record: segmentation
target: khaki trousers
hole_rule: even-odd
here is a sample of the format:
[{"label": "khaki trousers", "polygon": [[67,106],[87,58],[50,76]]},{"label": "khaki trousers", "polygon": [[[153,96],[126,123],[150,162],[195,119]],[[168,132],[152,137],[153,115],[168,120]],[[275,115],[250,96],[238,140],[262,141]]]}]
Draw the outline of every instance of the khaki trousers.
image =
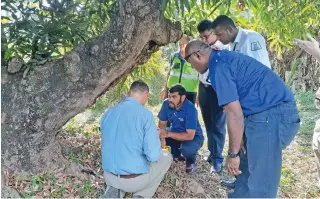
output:
[{"label": "khaki trousers", "polygon": [[145,198],[152,198],[157,189],[169,168],[172,162],[172,157],[170,153],[166,150],[162,150],[158,161],[154,163],[150,163],[149,173],[141,175],[137,177],[129,179],[124,179],[107,172],[104,172],[104,176],[107,186],[111,186],[115,188],[120,189],[120,198],[124,198],[125,192],[129,192],[133,193],[133,196],[139,196]]}]

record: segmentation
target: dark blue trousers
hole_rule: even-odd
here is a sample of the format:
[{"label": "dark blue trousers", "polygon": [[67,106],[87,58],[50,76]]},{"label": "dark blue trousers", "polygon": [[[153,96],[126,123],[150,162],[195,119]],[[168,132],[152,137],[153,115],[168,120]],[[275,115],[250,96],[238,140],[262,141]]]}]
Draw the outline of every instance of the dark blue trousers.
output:
[{"label": "dark blue trousers", "polygon": [[282,161],[282,150],[288,146],[298,131],[300,126],[300,121],[298,111],[295,102],[287,102],[262,112],[248,116],[245,120],[245,145],[247,153],[246,154],[240,153],[240,169],[242,172],[237,178],[234,192],[229,194],[228,197],[245,198],[276,198],[281,175]]},{"label": "dark blue trousers", "polygon": [[226,114],[224,113],[222,108],[218,106],[218,101],[216,93],[210,85],[206,86],[200,82],[199,87],[199,102],[201,111],[205,126],[207,134],[208,144],[208,149],[210,152],[210,156],[212,159],[212,165],[215,167],[222,164],[223,160],[222,152],[224,147],[226,130]]},{"label": "dark blue trousers", "polygon": [[195,135],[193,140],[187,141],[178,141],[171,138],[166,138],[166,145],[170,146],[171,147],[171,151],[173,158],[177,158],[181,156],[181,153],[186,159],[187,165],[191,164],[196,162],[196,156],[197,152],[202,146],[204,140],[202,136]]}]

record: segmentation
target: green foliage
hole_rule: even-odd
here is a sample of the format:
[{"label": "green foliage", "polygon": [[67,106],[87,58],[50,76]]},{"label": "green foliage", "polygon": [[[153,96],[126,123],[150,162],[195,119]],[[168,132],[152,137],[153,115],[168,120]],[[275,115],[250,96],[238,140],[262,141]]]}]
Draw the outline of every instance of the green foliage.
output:
[{"label": "green foliage", "polygon": [[300,144],[306,145],[311,148],[312,138],[313,132],[315,125],[316,120],[320,118],[320,111],[316,109],[314,101],[315,97],[315,92],[298,92],[294,94],[296,95],[295,96],[300,113],[301,122],[301,126],[298,134],[300,138],[299,143],[300,141]]},{"label": "green foliage", "polygon": [[93,189],[93,187],[92,183],[90,179],[87,179],[84,184],[84,189],[82,190],[86,193],[88,193],[92,191]]},{"label": "green foliage", "polygon": [[32,177],[30,181],[32,185],[37,185],[41,183],[41,181],[40,176],[34,176],[33,179]]},{"label": "green foliage", "polygon": [[97,118],[104,112],[106,108],[113,105],[117,103],[128,93],[131,83],[136,80],[141,79],[145,81],[149,85],[150,89],[150,93],[149,100],[148,104],[153,106],[161,103],[159,96],[160,92],[163,88],[166,76],[165,77],[164,71],[168,64],[168,62],[161,57],[161,50],[157,52],[153,53],[151,57],[148,62],[135,68],[134,71],[120,81],[115,87],[108,91],[106,95],[102,96],[90,109],[91,114],[93,114],[93,118]]},{"label": "green foliage", "polygon": [[300,59],[296,58],[295,57],[291,63],[291,68],[290,75],[288,79],[286,79],[286,84],[290,87],[291,87],[294,79],[294,77],[296,73],[297,68],[300,62],[301,62]]},{"label": "green foliage", "polygon": [[125,78],[121,80],[116,89],[117,90],[117,94],[120,95],[129,91],[130,86],[133,81],[140,79],[144,80],[145,82],[149,84],[151,82],[152,78],[164,72],[164,67],[166,64],[164,60],[162,59],[161,55],[161,51],[160,51],[153,53],[153,54],[148,61],[148,62],[135,68],[133,72],[131,73]]},{"label": "green foliage", "polygon": [[78,164],[82,164],[83,160],[83,159],[85,156],[84,152],[80,152],[74,153],[76,152],[68,152],[67,156],[70,161],[71,159],[71,162]]},{"label": "green foliage", "polygon": [[308,33],[315,35],[319,34],[320,18],[320,1],[316,0],[307,0],[303,1],[299,0],[232,0],[170,0],[166,6],[165,15],[172,20],[181,21],[184,32],[190,35],[198,35],[196,27],[198,22],[204,19],[208,18],[213,20],[217,15],[224,14],[229,15],[239,26],[251,29],[261,33],[266,36],[270,48],[274,49],[280,56],[285,48],[290,48],[293,43],[293,38],[304,38],[305,34]]},{"label": "green foliage", "polygon": [[71,50],[82,42],[97,36],[105,29],[114,13],[117,1],[107,0],[101,0],[97,1],[89,0],[79,0],[43,1],[39,0],[19,1],[8,0],[1,3],[2,11],[1,24],[2,40],[3,46],[6,50],[4,57],[6,61],[12,57],[17,57],[25,60],[34,59],[46,59],[50,57],[61,57],[67,52]]},{"label": "green foliage", "polygon": [[286,190],[286,187],[291,185],[291,184],[295,182],[294,176],[293,172],[289,169],[285,167],[283,167],[281,171],[281,174],[280,185],[283,190]]},{"label": "green foliage", "polygon": [[77,125],[76,125],[72,122],[72,118],[65,126],[64,128],[69,135],[73,136],[77,133],[80,128],[81,130],[81,127]]},{"label": "green foliage", "polygon": [[166,75],[164,74],[160,74],[162,75],[158,75],[152,78],[150,83],[149,85],[151,89],[149,98],[148,103],[148,105],[153,106],[151,107],[156,106],[163,102],[162,101],[159,96],[161,91],[164,87],[164,85],[166,81]]}]

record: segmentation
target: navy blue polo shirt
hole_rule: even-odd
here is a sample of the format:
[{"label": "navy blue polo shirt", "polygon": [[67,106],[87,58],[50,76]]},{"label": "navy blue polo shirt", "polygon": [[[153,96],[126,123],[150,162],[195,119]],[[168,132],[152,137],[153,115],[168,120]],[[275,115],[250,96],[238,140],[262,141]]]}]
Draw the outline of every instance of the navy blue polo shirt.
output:
[{"label": "navy blue polo shirt", "polygon": [[212,86],[217,93],[218,101],[220,106],[239,100],[245,117],[246,116],[267,110],[283,102],[293,101],[294,97],[293,94],[278,75],[258,61],[246,55],[230,51],[223,50],[219,51],[213,50],[210,56],[209,65],[209,73]]},{"label": "navy blue polo shirt", "polygon": [[164,121],[170,121],[171,125],[169,131],[172,132],[179,133],[186,132],[187,129],[192,129],[196,130],[195,135],[197,135],[201,137],[203,137],[202,130],[198,120],[198,114],[194,104],[193,104],[187,99],[184,100],[181,107],[177,110],[174,108],[169,107],[169,103],[167,99],[163,102],[163,103],[160,111],[158,115],[159,120]]}]

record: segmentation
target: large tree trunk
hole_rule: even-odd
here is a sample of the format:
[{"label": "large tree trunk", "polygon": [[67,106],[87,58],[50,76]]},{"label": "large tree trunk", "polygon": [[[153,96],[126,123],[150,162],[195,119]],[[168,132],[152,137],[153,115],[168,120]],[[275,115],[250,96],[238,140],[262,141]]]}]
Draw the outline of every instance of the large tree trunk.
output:
[{"label": "large tree trunk", "polygon": [[23,174],[40,172],[51,169],[61,168],[64,164],[64,159],[61,154],[60,147],[55,137],[59,129],[71,118],[93,104],[97,98],[104,93],[124,75],[131,71],[133,67],[146,61],[158,46],[177,41],[181,35],[181,29],[180,24],[174,24],[164,18],[160,0],[120,0],[116,15],[111,22],[109,26],[100,37],[79,46],[71,52],[65,55],[63,59],[36,66],[27,77],[23,78],[22,72],[14,74],[7,73],[6,69],[2,69],[2,116],[1,121],[2,167]]}]

